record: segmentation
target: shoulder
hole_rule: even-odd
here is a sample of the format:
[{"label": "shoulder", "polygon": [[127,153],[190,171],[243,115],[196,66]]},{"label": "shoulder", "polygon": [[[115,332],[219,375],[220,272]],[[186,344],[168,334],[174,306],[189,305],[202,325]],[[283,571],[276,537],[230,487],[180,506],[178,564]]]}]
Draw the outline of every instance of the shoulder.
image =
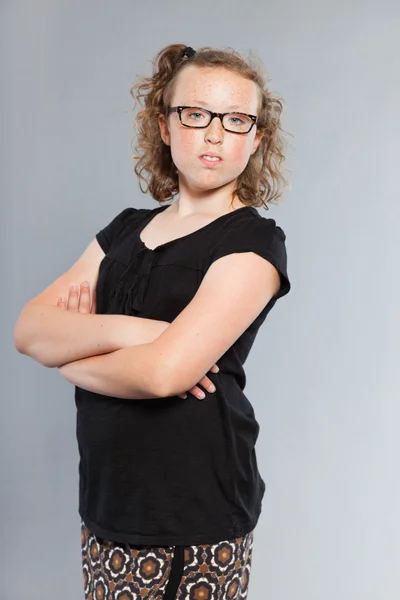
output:
[{"label": "shoulder", "polygon": [[134,229],[134,227],[140,224],[153,209],[126,207],[115,215],[110,218],[112,219],[98,231],[96,235],[97,240],[105,253],[107,253],[114,241],[124,235],[126,231],[130,231]]},{"label": "shoulder", "polygon": [[274,218],[263,217],[254,207],[249,210],[239,210],[238,214],[232,213],[232,218],[226,221],[216,234],[211,245],[209,256],[208,265],[222,257],[231,254],[247,252],[254,252],[272,264],[279,271],[283,285],[281,289],[281,295],[288,293],[290,289],[290,284],[287,269],[286,235],[284,231],[276,222]]},{"label": "shoulder", "polygon": [[252,251],[257,251],[277,253],[281,252],[285,250],[286,235],[283,229],[277,224],[275,219],[262,216],[254,207],[249,207],[249,210],[245,210],[239,209],[236,214],[232,212],[231,218],[225,221],[216,233],[211,244],[210,252],[214,259],[221,253]]},{"label": "shoulder", "polygon": [[275,236],[279,237],[284,243],[286,239],[285,231],[279,226],[274,218],[264,216],[254,208],[253,210],[249,211],[245,218],[243,220],[246,224],[247,228],[252,228],[256,231],[266,236],[268,235],[272,237]]}]

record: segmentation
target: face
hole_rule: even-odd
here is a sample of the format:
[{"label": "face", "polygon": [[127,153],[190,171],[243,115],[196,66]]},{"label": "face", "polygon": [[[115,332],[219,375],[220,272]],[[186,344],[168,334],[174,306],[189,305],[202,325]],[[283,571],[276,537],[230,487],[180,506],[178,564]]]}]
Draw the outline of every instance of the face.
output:
[{"label": "face", "polygon": [[[178,171],[180,188],[183,184],[189,189],[199,192],[213,189],[233,183],[245,168],[251,155],[256,151],[263,135],[258,133],[255,124],[249,133],[242,135],[225,131],[219,118],[214,118],[206,128],[198,129],[185,127],[181,124],[177,113],[171,113],[167,118],[161,114],[159,118],[160,131],[164,143],[170,146],[172,159]],[[256,83],[246,79],[237,74],[222,68],[200,68],[193,65],[187,67],[179,74],[170,106],[191,106],[204,108],[218,112],[241,112],[258,116],[259,99]],[[224,159],[217,163],[207,163],[199,157],[208,152],[216,153]]]}]

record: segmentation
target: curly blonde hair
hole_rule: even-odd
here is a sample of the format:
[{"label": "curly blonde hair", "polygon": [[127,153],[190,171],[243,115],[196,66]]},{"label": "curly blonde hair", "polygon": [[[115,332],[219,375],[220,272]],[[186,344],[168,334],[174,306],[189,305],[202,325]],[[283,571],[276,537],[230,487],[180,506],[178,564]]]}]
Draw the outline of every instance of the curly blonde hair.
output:
[{"label": "curly blonde hair", "polygon": [[[133,111],[137,101],[144,97],[144,106],[135,119],[138,140],[133,157],[136,161],[135,172],[138,177],[140,189],[144,193],[150,192],[154,199],[161,203],[168,201],[179,192],[178,175],[171,156],[170,147],[164,144],[159,130],[158,117],[170,105],[179,73],[188,66],[224,68],[255,82],[259,90],[259,119],[257,125],[257,133],[263,132],[263,136],[257,150],[250,158],[246,167],[237,179],[236,186],[232,196],[236,196],[246,205],[258,207],[263,206],[268,210],[268,203],[277,203],[287,183],[282,171],[286,142],[280,122],[283,106],[283,100],[271,92],[267,85],[267,79],[261,68],[251,58],[246,61],[241,55],[232,49],[224,50],[207,47],[202,47],[189,57],[183,55],[186,44],[171,44],[159,51],[153,62],[153,74],[149,77],[141,77],[138,82],[131,87],[130,92],[134,100]],[[147,186],[147,190],[142,187],[143,181]]]}]

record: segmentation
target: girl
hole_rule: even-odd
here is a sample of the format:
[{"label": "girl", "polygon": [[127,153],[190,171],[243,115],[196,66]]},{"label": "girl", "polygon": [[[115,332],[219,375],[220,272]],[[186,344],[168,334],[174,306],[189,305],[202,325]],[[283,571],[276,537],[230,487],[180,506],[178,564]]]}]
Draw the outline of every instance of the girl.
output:
[{"label": "girl", "polygon": [[[58,367],[61,374],[75,385],[79,463],[79,511],[81,519],[83,573],[86,599],[246,599],[248,591],[254,532],[266,486],[258,471],[255,449],[259,428],[251,403],[244,394],[246,376],[243,367],[258,330],[278,298],[289,292],[284,232],[272,218],[262,217],[255,207],[266,206],[281,195],[283,139],[280,123],[282,104],[268,89],[261,71],[237,53],[205,47],[197,50],[175,43],[158,52],[152,76],[139,81],[131,90],[134,99],[144,98],[144,106],[136,118],[139,152],[134,170],[159,207],[146,209],[126,208],[101,230],[71,269],[25,306],[15,330],[16,348],[48,366]],[[69,292],[68,302],[59,295],[84,278],[87,284]]]}]

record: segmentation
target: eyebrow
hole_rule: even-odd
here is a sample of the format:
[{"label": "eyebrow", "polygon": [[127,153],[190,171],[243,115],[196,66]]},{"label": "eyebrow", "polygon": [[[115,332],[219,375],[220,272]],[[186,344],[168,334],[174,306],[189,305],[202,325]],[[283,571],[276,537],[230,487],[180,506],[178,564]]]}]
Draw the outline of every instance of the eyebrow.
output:
[{"label": "eyebrow", "polygon": [[[207,102],[200,100],[199,100],[197,104],[193,104],[192,106],[200,107],[209,108],[210,106]],[[241,109],[241,112],[244,112],[240,105],[231,105],[227,107],[227,110],[231,111],[229,110]]]}]

